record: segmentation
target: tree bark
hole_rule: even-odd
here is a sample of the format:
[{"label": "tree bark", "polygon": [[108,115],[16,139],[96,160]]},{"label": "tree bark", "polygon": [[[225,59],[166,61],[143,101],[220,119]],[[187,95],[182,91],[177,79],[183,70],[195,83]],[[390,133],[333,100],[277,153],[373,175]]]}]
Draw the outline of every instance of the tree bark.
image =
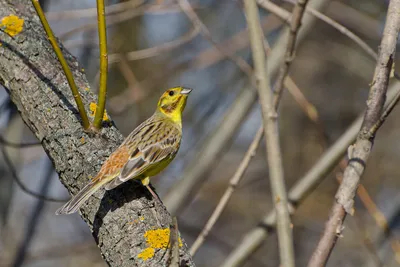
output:
[{"label": "tree bark", "polygon": [[[0,32],[0,82],[8,91],[12,100],[17,107],[24,121],[42,143],[43,147],[53,163],[62,183],[66,186],[70,193],[75,194],[88,182],[90,178],[95,176],[106,158],[122,142],[123,137],[112,123],[104,127],[100,135],[92,136],[84,132],[74,100],[59,63],[49,43],[38,18],[30,2],[23,0],[0,0],[0,20],[12,14],[24,19],[23,31],[12,37],[5,32],[3,26]],[[169,254],[165,250],[169,243],[155,244],[146,240],[145,234],[152,230],[169,229],[172,219],[164,206],[153,200],[147,190],[137,182],[129,182],[111,191],[100,190],[81,208],[81,215],[90,228],[104,258],[110,266],[165,266],[168,261]],[[97,102],[96,96],[91,93],[84,72],[74,57],[61,47],[74,75],[87,111],[91,102]],[[195,266],[183,241],[180,253],[180,266]],[[169,231],[160,231],[160,239],[169,241],[169,236],[162,236]],[[147,253],[148,259],[142,255],[146,249],[156,253]]]}]

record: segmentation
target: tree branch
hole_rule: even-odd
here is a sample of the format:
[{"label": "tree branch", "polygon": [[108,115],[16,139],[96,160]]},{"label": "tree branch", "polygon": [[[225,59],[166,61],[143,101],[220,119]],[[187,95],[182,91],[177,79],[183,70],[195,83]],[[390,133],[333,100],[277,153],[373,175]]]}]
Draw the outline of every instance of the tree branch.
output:
[{"label": "tree branch", "polygon": [[298,0],[293,10],[290,21],[289,26],[290,31],[288,36],[285,55],[282,61],[283,61],[281,65],[279,73],[275,83],[274,90],[274,102],[279,103],[282,93],[284,86],[284,81],[289,71],[290,66],[295,54],[295,48],[297,35],[301,25],[301,23],[308,0]]},{"label": "tree branch", "polygon": [[251,48],[253,59],[258,92],[262,113],[265,139],[270,181],[272,192],[274,206],[277,219],[277,228],[279,245],[280,259],[281,265],[287,267],[294,267],[294,254],[292,230],[291,222],[288,207],[288,202],[283,170],[280,144],[279,139],[279,131],[277,121],[277,114],[273,104],[273,97],[269,82],[270,77],[267,74],[265,61],[264,40],[259,17],[259,11],[255,0],[245,0],[244,2],[247,24],[248,24]]},{"label": "tree branch", "polygon": [[396,45],[400,27],[400,0],[391,0],[388,8],[388,12],[375,71],[370,91],[366,109],[362,125],[357,137],[356,143],[349,147],[349,163],[345,170],[343,180],[336,195],[336,200],[333,206],[323,234],[307,266],[312,267],[325,266],[338,237],[341,233],[344,220],[347,213],[353,214],[354,210],[353,206],[355,193],[362,175],[365,169],[367,160],[371,152],[374,136],[370,134],[371,129],[379,122],[386,98],[386,93],[396,51]]},{"label": "tree branch", "polygon": [[[49,43],[33,7],[24,0],[0,0],[0,18],[13,14],[24,19],[23,31],[12,37],[0,30],[0,37],[2,44],[0,48],[0,82],[8,91],[12,100],[19,110],[24,121],[37,137],[52,161],[61,181],[73,195],[89,181],[90,177],[96,175],[103,162],[122,141],[123,137],[113,125],[103,128],[100,135],[90,136],[84,132],[80,124],[79,114],[59,63]],[[166,248],[154,249],[155,254],[146,260],[138,256],[145,250],[151,248],[144,235],[150,230],[169,229],[172,219],[165,208],[152,200],[146,189],[132,182],[110,191],[100,190],[81,209],[81,215],[90,228],[104,258],[109,266],[138,266],[145,267],[161,266],[167,262]],[[60,47],[71,68],[84,105],[87,109],[90,103],[96,102],[96,97],[88,89],[89,85],[76,60],[62,47]],[[181,266],[195,266],[184,242],[180,250]],[[167,241],[170,236],[165,236]]]}]

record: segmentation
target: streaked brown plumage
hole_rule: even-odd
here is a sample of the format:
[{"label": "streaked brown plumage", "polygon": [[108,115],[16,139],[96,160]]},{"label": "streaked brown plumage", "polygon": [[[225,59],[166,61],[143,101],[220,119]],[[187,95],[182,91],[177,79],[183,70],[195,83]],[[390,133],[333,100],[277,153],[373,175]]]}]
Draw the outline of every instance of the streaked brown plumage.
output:
[{"label": "streaked brown plumage", "polygon": [[186,103],[187,97],[191,90],[180,87],[176,87],[168,90],[162,95],[158,103],[156,112],[148,119],[138,126],[110,156],[104,163],[96,177],[68,202],[55,213],[58,214],[67,214],[76,212],[83,203],[95,192],[102,186],[105,185],[106,190],[110,190],[130,179],[140,179],[149,190],[155,198],[158,198],[148,185],[149,183],[149,177],[156,175],[166,167],[175,157],[179,149],[182,133],[181,115]]}]

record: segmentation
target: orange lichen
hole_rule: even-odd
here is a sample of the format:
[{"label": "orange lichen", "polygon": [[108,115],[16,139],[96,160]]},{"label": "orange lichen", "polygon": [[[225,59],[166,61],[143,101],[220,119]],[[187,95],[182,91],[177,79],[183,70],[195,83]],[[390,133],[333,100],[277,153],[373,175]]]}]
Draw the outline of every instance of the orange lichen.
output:
[{"label": "orange lichen", "polygon": [[85,138],[83,136],[80,140],[80,141],[83,145],[85,142]]},{"label": "orange lichen", "polygon": [[155,249],[150,247],[148,247],[139,254],[138,253],[138,258],[140,258],[144,261],[145,261],[153,257],[154,257],[155,253]]},{"label": "orange lichen", "polygon": [[145,232],[144,236],[146,239],[147,243],[150,247],[162,249],[160,248],[167,248],[169,240],[169,236],[170,230],[169,228],[164,228],[166,229],[159,229],[146,231],[146,234]]},{"label": "orange lichen", "polygon": [[15,15],[12,15],[12,14],[3,18],[2,18],[1,22],[0,27],[4,28],[4,32],[13,37],[14,36],[18,34],[23,30],[24,20]]},{"label": "orange lichen", "polygon": [[[148,247],[141,252],[138,256],[140,258],[144,260],[145,261],[155,256],[155,249],[166,249],[170,244],[169,245],[170,233],[170,229],[168,228],[164,228],[166,229],[161,229],[149,230],[145,232],[144,236],[146,240]],[[179,247],[182,247],[182,242],[180,238],[179,239]]]},{"label": "orange lichen", "polygon": [[[89,106],[91,112],[93,112],[89,115],[92,117],[96,116],[95,115],[96,110],[97,108],[97,104],[93,102],[91,102],[90,104],[90,108]],[[104,111],[103,120],[104,121],[108,121],[109,119],[106,111]]]}]

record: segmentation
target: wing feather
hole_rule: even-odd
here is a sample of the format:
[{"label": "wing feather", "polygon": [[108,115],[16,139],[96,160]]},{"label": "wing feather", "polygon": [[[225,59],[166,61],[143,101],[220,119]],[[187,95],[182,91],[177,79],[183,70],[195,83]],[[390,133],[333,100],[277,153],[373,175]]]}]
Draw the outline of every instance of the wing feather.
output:
[{"label": "wing feather", "polygon": [[140,130],[135,132],[131,137],[129,141],[123,141],[129,147],[129,151],[132,151],[130,158],[122,168],[120,175],[107,185],[105,189],[109,190],[128,180],[139,176],[146,172],[149,168],[153,167],[157,164],[169,157],[174,157],[178,150],[180,145],[181,135],[181,131],[174,125],[171,122],[152,120],[148,124],[139,126]]}]

